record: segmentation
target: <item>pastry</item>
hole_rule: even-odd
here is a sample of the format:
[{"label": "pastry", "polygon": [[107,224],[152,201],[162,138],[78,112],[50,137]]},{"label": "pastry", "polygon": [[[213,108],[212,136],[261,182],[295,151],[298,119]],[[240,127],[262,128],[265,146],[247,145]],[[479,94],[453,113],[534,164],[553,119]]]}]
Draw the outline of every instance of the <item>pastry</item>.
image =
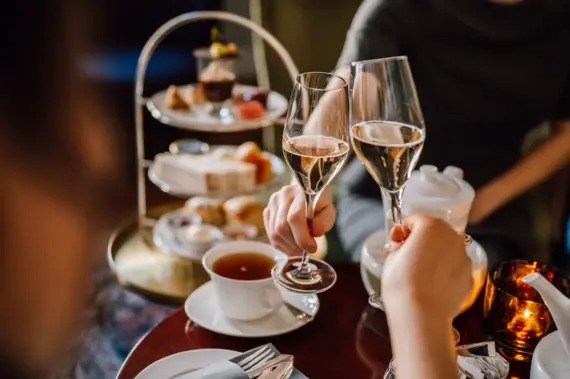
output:
[{"label": "pastry", "polygon": [[186,154],[179,154],[175,155],[165,153],[156,155],[154,169],[156,176],[173,187],[183,188],[185,192],[204,195],[217,192],[225,193],[230,192],[239,193],[250,192],[255,189],[257,168],[254,164],[233,160],[218,159],[210,155],[204,155],[194,156]]},{"label": "pastry", "polygon": [[201,84],[198,84],[196,88],[191,91],[191,96],[190,96],[192,104],[197,105],[203,104],[206,100],[205,98],[203,89]]},{"label": "pastry", "polygon": [[172,85],[167,89],[165,97],[165,105],[168,109],[177,110],[189,110],[189,105],[182,97],[176,86]]},{"label": "pastry", "polygon": [[272,166],[270,156],[264,155],[258,145],[253,142],[246,142],[238,147],[234,156],[236,160],[252,164],[256,166],[256,184],[263,184],[269,182],[272,178]]},{"label": "pastry", "polygon": [[191,212],[198,214],[202,219],[202,223],[218,226],[224,225],[226,221],[225,212],[222,201],[216,199],[205,197],[193,197],[186,202],[185,209]]},{"label": "pastry", "polygon": [[270,182],[273,178],[271,158],[266,155],[261,155],[252,163],[256,165],[256,180],[257,184],[264,184]]},{"label": "pastry", "polygon": [[227,223],[245,224],[254,225],[260,230],[264,230],[263,212],[264,206],[251,196],[240,196],[227,200],[223,205],[225,212]]},{"label": "pastry", "polygon": [[252,162],[259,157],[262,153],[261,148],[254,142],[245,142],[236,149],[235,155],[235,159],[240,161],[247,162]]},{"label": "pastry", "polygon": [[246,101],[256,101],[260,103],[263,107],[265,110],[267,107],[267,103],[269,92],[264,90],[259,89],[257,90],[252,92],[246,93],[243,95],[243,100]]},{"label": "pastry", "polygon": [[264,116],[264,107],[260,102],[256,101],[249,101],[238,104],[238,108],[239,116],[242,119],[256,119]]},{"label": "pastry", "polygon": [[211,61],[209,65],[200,73],[199,82],[203,91],[206,100],[215,103],[221,103],[231,98],[232,98],[232,93],[235,82],[235,75],[226,69],[224,67],[220,61],[216,59]]}]

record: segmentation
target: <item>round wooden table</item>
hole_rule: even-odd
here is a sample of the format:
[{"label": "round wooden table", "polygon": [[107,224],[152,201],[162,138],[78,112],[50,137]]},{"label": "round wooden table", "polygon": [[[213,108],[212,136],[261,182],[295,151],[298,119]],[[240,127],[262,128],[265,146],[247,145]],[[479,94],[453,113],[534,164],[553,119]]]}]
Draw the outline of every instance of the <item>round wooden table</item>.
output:
[{"label": "round wooden table", "polygon": [[[181,351],[206,348],[218,348],[245,351],[271,341],[281,352],[294,355],[296,367],[311,379],[337,379],[382,378],[388,364],[392,356],[387,323],[384,313],[367,305],[367,295],[362,285],[359,266],[353,263],[339,263],[333,265],[338,272],[338,281],[332,289],[320,295],[321,309],[313,322],[294,332],[282,336],[263,339],[242,339],[217,334],[191,324],[181,308],[161,322],[139,341],[127,358],[116,379],[134,379],[145,367],[162,358]],[[461,343],[476,342],[486,340],[486,335],[481,325],[482,311],[481,301],[477,301],[470,310],[456,319],[455,325],[461,334]],[[528,379],[530,367],[528,363],[511,362],[511,379]]]}]

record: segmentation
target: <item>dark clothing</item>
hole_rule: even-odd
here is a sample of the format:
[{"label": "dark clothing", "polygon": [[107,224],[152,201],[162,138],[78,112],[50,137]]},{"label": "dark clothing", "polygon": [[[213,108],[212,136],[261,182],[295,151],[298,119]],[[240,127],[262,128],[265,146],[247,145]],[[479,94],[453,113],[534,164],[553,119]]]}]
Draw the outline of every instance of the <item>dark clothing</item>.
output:
[{"label": "dark clothing", "polygon": [[[570,2],[563,0],[526,0],[516,5],[500,5],[484,0],[365,0],[355,18],[348,34],[339,67],[353,61],[407,54],[417,88],[426,124],[426,141],[419,164],[432,164],[442,169],[450,164],[464,169],[465,179],[477,189],[511,168],[520,158],[523,139],[529,130],[544,121],[570,119]],[[531,218],[520,198],[499,210],[479,228],[501,231],[515,239],[531,234]],[[346,197],[339,204],[339,230],[343,233],[343,211],[350,196],[380,200],[379,188],[358,162],[353,162],[342,175]],[[352,235],[340,236],[348,243],[347,247],[353,250]],[[358,228],[351,222],[348,229]],[[381,226],[383,216],[377,215]]]}]

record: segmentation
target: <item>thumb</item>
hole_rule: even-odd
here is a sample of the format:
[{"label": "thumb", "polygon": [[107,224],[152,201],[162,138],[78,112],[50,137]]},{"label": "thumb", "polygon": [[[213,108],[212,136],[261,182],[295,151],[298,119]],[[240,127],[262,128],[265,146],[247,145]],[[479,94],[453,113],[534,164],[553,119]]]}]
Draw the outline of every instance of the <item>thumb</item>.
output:
[{"label": "thumb", "polygon": [[318,211],[313,220],[311,227],[311,232],[314,237],[319,237],[323,235],[327,232],[331,230],[334,225],[336,213],[336,211],[331,202],[328,205]]}]

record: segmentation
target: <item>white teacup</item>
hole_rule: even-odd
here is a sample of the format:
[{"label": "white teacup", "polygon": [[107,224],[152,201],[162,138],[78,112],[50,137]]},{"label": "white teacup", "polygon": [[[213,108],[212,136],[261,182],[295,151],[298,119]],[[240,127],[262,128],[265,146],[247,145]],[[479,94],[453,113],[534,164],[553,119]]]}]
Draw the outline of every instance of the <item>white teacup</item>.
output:
[{"label": "white teacup", "polygon": [[258,280],[237,280],[221,276],[213,271],[214,262],[222,257],[236,253],[250,252],[267,256],[275,260],[276,262],[287,259],[286,255],[265,243],[254,241],[232,241],[219,244],[205,253],[202,260],[203,266],[208,273],[214,285],[219,305],[222,312],[226,317],[237,320],[254,320],[263,318],[279,308],[284,301],[272,277]]}]

